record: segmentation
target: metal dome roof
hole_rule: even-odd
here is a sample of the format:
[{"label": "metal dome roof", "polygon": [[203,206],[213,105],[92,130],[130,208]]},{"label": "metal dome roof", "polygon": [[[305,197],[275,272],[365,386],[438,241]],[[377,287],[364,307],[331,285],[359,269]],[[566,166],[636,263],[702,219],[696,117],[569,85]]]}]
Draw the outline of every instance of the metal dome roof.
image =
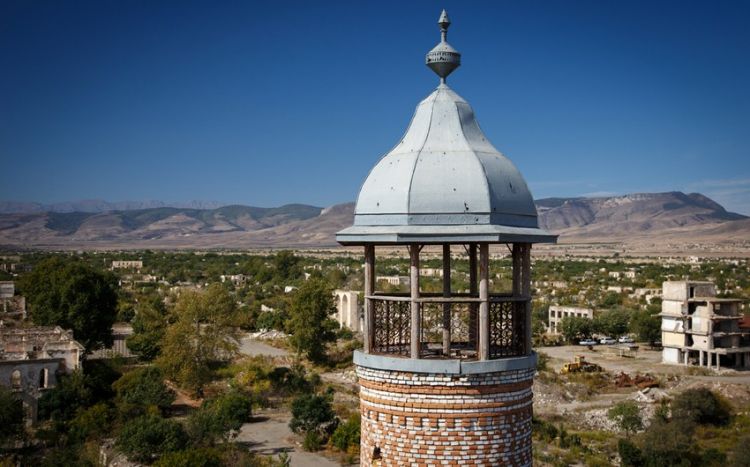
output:
[{"label": "metal dome roof", "polygon": [[454,51],[444,59],[450,64],[435,64],[442,59],[433,54],[437,47],[427,55],[427,64],[442,78],[439,87],[418,105],[409,127],[400,142],[375,165],[362,186],[356,204],[354,226],[337,233],[337,241],[344,244],[420,242],[424,243],[480,241],[498,242],[509,241],[538,242],[553,242],[556,237],[538,228],[536,209],[532,196],[522,176],[512,162],[495,149],[482,132],[469,104],[445,84],[445,77],[460,64],[460,55],[446,43],[447,16],[444,11],[440,20],[443,49]]}]

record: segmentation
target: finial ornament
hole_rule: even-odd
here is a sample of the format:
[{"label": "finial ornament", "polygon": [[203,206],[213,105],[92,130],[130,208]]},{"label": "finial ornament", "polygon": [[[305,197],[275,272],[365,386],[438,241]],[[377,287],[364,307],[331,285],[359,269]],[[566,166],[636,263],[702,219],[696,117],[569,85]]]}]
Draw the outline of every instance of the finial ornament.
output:
[{"label": "finial ornament", "polygon": [[460,66],[460,53],[447,43],[447,30],[451,23],[445,9],[443,9],[438,21],[441,33],[441,42],[426,54],[426,65],[432,69],[440,78],[441,84],[445,83],[445,80],[450,73]]}]

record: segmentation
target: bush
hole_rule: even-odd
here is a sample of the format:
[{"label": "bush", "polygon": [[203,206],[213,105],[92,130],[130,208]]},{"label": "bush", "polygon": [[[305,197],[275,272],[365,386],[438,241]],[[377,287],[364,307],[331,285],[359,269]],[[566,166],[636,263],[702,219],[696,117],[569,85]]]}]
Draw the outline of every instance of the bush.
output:
[{"label": "bush", "polygon": [[308,431],[304,437],[303,446],[304,451],[314,452],[321,449],[322,443],[321,435],[316,431]]},{"label": "bush", "polygon": [[17,439],[23,432],[23,409],[21,401],[16,398],[11,391],[0,385],[0,444],[13,439]]},{"label": "bush", "polygon": [[70,422],[68,432],[70,441],[77,441],[81,442],[90,438],[99,439],[108,435],[114,418],[113,413],[109,406],[104,403],[98,403],[93,406],[79,411],[77,415]]},{"label": "bush", "polygon": [[163,374],[157,367],[150,366],[143,368],[136,369],[125,374],[113,384],[116,394],[116,402],[121,413],[125,416],[133,416],[142,415],[150,405],[156,407],[163,411],[168,408],[175,399],[175,393],[165,385]]},{"label": "bush", "polygon": [[236,432],[250,419],[252,403],[248,397],[238,392],[231,392],[213,399],[205,401],[200,409],[192,413],[187,422],[189,436],[194,443],[200,445],[211,445],[219,438],[226,440],[231,439],[232,432]]},{"label": "bush", "polygon": [[335,423],[336,418],[331,406],[330,396],[326,395],[304,394],[295,399],[292,403],[291,410],[293,417],[289,424],[290,429],[296,433],[307,433],[314,431],[319,433],[326,432],[330,432]]},{"label": "bush", "polygon": [[359,414],[356,414],[349,417],[349,419],[344,423],[339,425],[333,433],[330,440],[330,444],[342,451],[347,451],[350,446],[359,446],[360,442],[360,430],[361,418]]},{"label": "bush", "polygon": [[619,429],[628,433],[633,433],[643,428],[643,424],[639,406],[633,401],[624,401],[618,403],[608,411],[608,418],[615,421],[617,424]]},{"label": "bush", "polygon": [[718,426],[726,425],[730,419],[730,409],[728,403],[708,389],[705,388],[687,389],[675,397],[672,403],[671,410],[673,419],[683,420],[698,424],[710,424]]},{"label": "bush", "polygon": [[222,467],[222,459],[218,452],[214,449],[200,448],[194,448],[181,451],[171,452],[163,455],[158,461],[154,463],[154,467]]},{"label": "bush", "polygon": [[618,439],[618,454],[621,459],[621,465],[624,467],[639,467],[643,465],[643,460],[641,451],[634,443],[627,439]]},{"label": "bush", "polygon": [[747,435],[740,439],[733,453],[732,453],[730,465],[737,467],[750,467],[750,435]]},{"label": "bush", "polygon": [[158,458],[165,453],[179,451],[187,445],[187,436],[179,423],[151,414],[139,417],[130,421],[123,426],[117,439],[116,446],[132,460],[142,462],[148,462]]}]

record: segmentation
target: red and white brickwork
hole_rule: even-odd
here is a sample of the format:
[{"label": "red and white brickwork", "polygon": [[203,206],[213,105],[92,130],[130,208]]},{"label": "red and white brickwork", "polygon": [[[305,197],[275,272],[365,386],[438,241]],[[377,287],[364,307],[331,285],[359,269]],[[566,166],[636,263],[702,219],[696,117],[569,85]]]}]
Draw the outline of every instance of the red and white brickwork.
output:
[{"label": "red and white brickwork", "polygon": [[[361,428],[361,466],[499,466],[530,466],[532,461],[531,439],[532,399],[532,380],[535,370],[530,369],[470,374],[449,375],[379,370],[357,365],[360,386]],[[373,461],[375,451],[379,452],[380,461]]]}]

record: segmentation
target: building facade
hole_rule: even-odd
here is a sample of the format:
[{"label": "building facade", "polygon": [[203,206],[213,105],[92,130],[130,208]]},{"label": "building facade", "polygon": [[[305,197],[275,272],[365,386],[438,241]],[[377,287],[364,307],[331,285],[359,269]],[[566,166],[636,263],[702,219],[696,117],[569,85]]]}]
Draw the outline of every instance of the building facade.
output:
[{"label": "building facade", "polygon": [[0,327],[0,384],[10,388],[22,400],[29,423],[34,423],[36,419],[38,399],[44,391],[55,386],[58,374],[67,374],[79,368],[84,351],[84,347],[73,339],[72,333],[57,326],[51,327],[40,326],[28,328],[14,328]]},{"label": "building facade", "polygon": [[590,319],[593,319],[593,309],[587,308],[553,305],[549,307],[548,314],[548,334],[557,334],[561,333],[560,326],[563,318],[572,317],[578,317]]},{"label": "building facade", "polygon": [[662,302],[662,327],[663,363],[694,365],[717,369],[723,367],[750,368],[750,332],[739,325],[744,316],[740,311],[741,300],[735,299],[717,298],[715,285],[710,282],[688,281],[672,281],[663,283]]},{"label": "building facade", "polygon": [[349,329],[356,332],[363,332],[363,311],[359,301],[360,292],[347,290],[334,290],[334,299],[337,311],[336,319],[340,327]]}]

